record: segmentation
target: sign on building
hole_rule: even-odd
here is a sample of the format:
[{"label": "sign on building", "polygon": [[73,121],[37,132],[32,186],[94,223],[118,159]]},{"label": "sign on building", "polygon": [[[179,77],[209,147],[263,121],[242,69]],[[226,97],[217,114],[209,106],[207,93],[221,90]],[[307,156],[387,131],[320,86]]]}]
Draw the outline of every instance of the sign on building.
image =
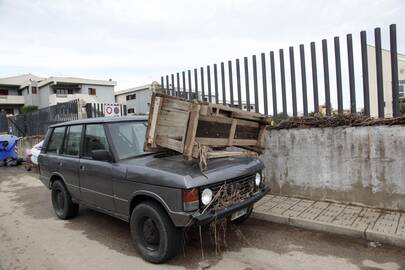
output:
[{"label": "sign on building", "polygon": [[104,107],[104,116],[107,117],[121,116],[121,106],[118,104],[105,104]]}]

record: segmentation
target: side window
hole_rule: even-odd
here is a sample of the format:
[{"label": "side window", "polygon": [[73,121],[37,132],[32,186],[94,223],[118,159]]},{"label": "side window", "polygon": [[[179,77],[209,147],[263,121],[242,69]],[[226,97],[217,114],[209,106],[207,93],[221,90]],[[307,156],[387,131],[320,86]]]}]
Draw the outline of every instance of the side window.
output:
[{"label": "side window", "polygon": [[68,127],[66,138],[64,143],[63,154],[74,156],[78,156],[79,155],[80,145],[82,130],[82,126],[80,125],[74,125],[76,126],[72,126]]},{"label": "side window", "polygon": [[91,152],[94,150],[108,150],[109,148],[103,125],[99,124],[96,124],[92,125],[87,125],[86,127],[84,139],[83,150],[83,156],[86,157],[91,157]]},{"label": "side window", "polygon": [[59,154],[61,149],[65,131],[65,127],[56,127],[58,128],[54,128],[46,150],[47,153],[52,153]]}]

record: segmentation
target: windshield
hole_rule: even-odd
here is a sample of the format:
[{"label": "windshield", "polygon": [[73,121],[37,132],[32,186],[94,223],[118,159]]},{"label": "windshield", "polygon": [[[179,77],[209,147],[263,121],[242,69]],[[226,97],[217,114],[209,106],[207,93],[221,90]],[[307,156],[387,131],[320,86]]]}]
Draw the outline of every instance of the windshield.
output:
[{"label": "windshield", "polygon": [[143,121],[137,121],[135,122],[121,122],[109,124],[108,125],[112,138],[113,144],[117,152],[119,159],[123,159],[136,156],[144,153],[143,149],[147,124],[147,122]]}]

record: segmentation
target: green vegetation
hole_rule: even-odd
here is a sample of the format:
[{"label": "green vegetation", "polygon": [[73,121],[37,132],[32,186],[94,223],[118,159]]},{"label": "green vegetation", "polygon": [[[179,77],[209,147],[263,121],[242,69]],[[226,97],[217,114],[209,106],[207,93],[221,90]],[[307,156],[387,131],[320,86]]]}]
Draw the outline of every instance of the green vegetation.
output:
[{"label": "green vegetation", "polygon": [[23,106],[21,109],[21,113],[26,113],[36,111],[38,110],[38,106],[30,105],[26,105],[28,106]]}]

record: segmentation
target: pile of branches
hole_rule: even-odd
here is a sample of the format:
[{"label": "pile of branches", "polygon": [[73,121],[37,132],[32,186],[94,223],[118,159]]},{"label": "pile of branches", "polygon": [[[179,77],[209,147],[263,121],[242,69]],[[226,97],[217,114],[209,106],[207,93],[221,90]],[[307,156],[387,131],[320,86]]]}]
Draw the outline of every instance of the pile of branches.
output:
[{"label": "pile of branches", "polygon": [[337,115],[329,116],[317,115],[306,117],[293,117],[275,122],[269,129],[280,129],[303,128],[317,128],[336,127],[349,126],[347,127],[362,126],[387,125],[405,125],[405,116],[402,116],[394,118],[390,118],[378,119],[362,115],[354,114],[346,114],[342,115]]}]

